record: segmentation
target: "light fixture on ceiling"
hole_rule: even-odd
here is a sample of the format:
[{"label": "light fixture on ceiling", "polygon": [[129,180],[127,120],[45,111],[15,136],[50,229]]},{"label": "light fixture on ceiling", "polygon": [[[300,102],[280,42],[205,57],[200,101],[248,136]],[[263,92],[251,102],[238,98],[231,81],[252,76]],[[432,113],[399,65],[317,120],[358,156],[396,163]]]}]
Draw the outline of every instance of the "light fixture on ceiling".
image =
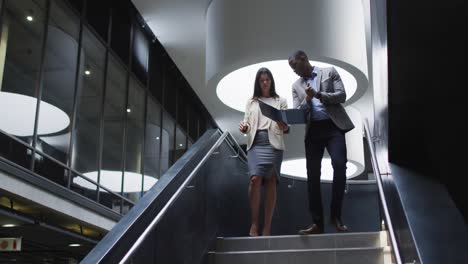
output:
[{"label": "light fixture on ceiling", "polygon": [[[282,97],[286,98],[289,108],[293,107],[291,88],[292,84],[299,78],[292,70],[289,65],[287,60],[277,60],[275,61],[268,61],[250,65],[233,71],[225,76],[218,84],[216,90],[217,96],[223,103],[232,108],[239,111],[244,112],[247,100],[252,97],[255,77],[259,68],[263,67],[267,67],[272,73],[275,83],[276,92]],[[310,64],[321,68],[333,66],[338,71],[346,89],[347,99],[351,98],[357,89],[357,82],[354,76],[346,70],[338,66],[327,63],[315,61],[310,61]]]},{"label": "light fixture on ceiling", "polygon": [[30,8],[27,12],[26,19],[27,21],[31,22],[34,20],[33,13],[33,12]]},{"label": "light fixture on ceiling", "polygon": [[91,73],[91,71],[90,70],[86,70],[84,71],[85,75],[90,75]]},{"label": "light fixture on ceiling", "polygon": [[[0,129],[12,135],[19,136],[32,136],[34,131],[34,127],[36,112],[37,98],[25,95],[7,92],[0,92]],[[41,100],[40,105],[39,119],[37,131],[38,135],[45,135],[61,131],[67,128],[70,123],[70,118],[62,109]]]},{"label": "light fixture on ceiling", "polygon": [[128,107],[126,111],[128,112],[126,113],[128,113],[132,112],[131,111],[130,107],[129,109]]},{"label": "light fixture on ceiling", "polygon": [[183,147],[183,144],[179,144],[180,147]]},{"label": "light fixture on ceiling", "polygon": [[3,224],[2,227],[6,228],[15,227],[18,225],[14,224]]},{"label": "light fixture on ceiling", "polygon": [[[117,171],[101,170],[99,177],[101,185],[105,187],[114,192],[121,193],[122,177],[122,171]],[[132,172],[124,172],[124,185],[123,192],[127,193],[132,192],[142,192],[141,182],[142,184],[142,175],[138,173]],[[96,190],[96,185],[85,179],[81,177],[75,177],[73,180],[74,183],[79,185],[87,189]],[[143,191],[149,190],[158,180],[154,177],[144,175],[144,182]],[[90,172],[82,174],[92,180],[97,182],[98,176],[98,171]]]},{"label": "light fixture on ceiling", "polygon": [[70,247],[79,247],[82,245],[78,243],[73,243],[68,245]]}]

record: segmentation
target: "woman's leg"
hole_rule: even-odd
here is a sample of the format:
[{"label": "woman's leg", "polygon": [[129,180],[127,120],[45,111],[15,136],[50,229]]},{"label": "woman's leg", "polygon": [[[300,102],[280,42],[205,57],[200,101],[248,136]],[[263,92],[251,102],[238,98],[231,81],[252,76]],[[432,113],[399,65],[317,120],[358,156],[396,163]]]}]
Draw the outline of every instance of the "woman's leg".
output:
[{"label": "woman's leg", "polygon": [[276,188],[277,182],[276,175],[277,174],[273,173],[266,182],[265,185],[265,206],[264,223],[262,235],[267,236],[271,234],[271,224],[276,202]]},{"label": "woman's leg", "polygon": [[258,236],[259,211],[260,201],[260,194],[261,188],[262,178],[258,176],[252,176],[250,179],[249,189],[248,191],[250,203],[251,211],[251,225],[249,233],[250,236]]}]

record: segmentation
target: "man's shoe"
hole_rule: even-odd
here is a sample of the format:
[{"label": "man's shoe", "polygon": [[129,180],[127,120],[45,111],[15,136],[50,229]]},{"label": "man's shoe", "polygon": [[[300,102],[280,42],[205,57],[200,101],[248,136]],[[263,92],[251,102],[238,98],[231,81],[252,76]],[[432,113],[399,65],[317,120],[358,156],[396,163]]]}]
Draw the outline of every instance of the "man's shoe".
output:
[{"label": "man's shoe", "polygon": [[341,220],[337,218],[333,218],[332,217],[331,222],[335,227],[338,232],[346,232],[348,231],[348,227],[344,224],[343,224]]},{"label": "man's shoe", "polygon": [[306,229],[302,230],[299,231],[299,234],[302,235],[319,234],[323,233],[323,229],[318,226],[317,224],[313,224],[313,225]]}]

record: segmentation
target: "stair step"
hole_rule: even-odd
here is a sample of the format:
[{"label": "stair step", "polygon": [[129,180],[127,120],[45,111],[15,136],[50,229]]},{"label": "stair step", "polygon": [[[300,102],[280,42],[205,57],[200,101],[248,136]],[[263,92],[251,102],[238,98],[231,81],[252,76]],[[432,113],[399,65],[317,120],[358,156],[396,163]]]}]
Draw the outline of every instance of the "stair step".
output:
[{"label": "stair step", "polygon": [[278,236],[241,237],[217,238],[216,251],[221,252],[246,251],[277,250],[300,249],[322,249],[345,248],[356,248],[377,247],[381,247],[380,232],[368,232],[364,233],[349,233],[327,234],[312,235],[302,236],[298,235]]},{"label": "stair step", "polygon": [[384,264],[384,251],[382,247],[370,247],[366,248],[343,248],[321,249],[305,249],[283,250],[244,251],[220,252],[209,252],[209,256],[210,264],[308,264],[312,263],[329,264]]}]

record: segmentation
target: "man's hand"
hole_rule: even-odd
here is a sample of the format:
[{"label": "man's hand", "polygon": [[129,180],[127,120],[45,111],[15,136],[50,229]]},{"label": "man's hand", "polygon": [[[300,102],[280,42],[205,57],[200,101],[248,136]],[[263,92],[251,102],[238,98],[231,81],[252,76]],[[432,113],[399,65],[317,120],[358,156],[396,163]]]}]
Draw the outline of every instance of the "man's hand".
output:
[{"label": "man's hand", "polygon": [[241,121],[239,126],[239,130],[243,133],[245,133],[247,131],[248,127],[248,126],[245,122]]},{"label": "man's hand", "polygon": [[306,94],[307,94],[306,99],[308,101],[310,101],[314,96],[315,98],[316,92],[312,87],[311,87],[309,83],[307,83]]},{"label": "man's hand", "polygon": [[276,122],[279,128],[283,131],[287,131],[288,129],[288,125],[285,123],[281,121],[277,122]]}]

